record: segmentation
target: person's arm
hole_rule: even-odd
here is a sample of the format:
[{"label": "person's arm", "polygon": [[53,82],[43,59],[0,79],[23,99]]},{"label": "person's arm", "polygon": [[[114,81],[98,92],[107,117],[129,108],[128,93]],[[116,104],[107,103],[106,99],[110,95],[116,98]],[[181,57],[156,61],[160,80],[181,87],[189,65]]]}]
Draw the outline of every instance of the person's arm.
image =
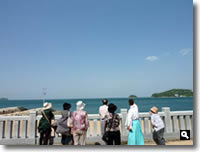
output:
[{"label": "person's arm", "polygon": [[52,112],[51,110],[50,113],[50,119],[51,123],[50,121],[51,125],[53,125],[55,121],[55,117],[53,113]]},{"label": "person's arm", "polygon": [[156,127],[155,120],[155,116],[153,115],[152,114],[151,119],[152,127],[155,128]]},{"label": "person's arm", "polygon": [[73,129],[74,121],[74,112],[72,112],[71,117],[71,125]]},{"label": "person's arm", "polygon": [[86,114],[85,119],[86,131],[88,129],[89,125],[88,116],[87,111]]},{"label": "person's arm", "polygon": [[132,129],[132,124],[131,126],[132,120],[132,110],[129,110],[128,112],[126,121],[125,126],[126,126],[128,130]]},{"label": "person's arm", "polygon": [[54,113],[53,115],[52,111],[50,111],[51,119],[54,120],[55,118]]},{"label": "person's arm", "polygon": [[106,130],[108,123],[108,115],[107,115],[104,120],[105,124],[104,125],[104,132],[106,132]]},{"label": "person's arm", "polygon": [[99,116],[102,117],[101,115],[100,108],[99,106]]},{"label": "person's arm", "polygon": [[121,125],[120,124],[120,118],[118,114],[117,115],[117,126]]}]

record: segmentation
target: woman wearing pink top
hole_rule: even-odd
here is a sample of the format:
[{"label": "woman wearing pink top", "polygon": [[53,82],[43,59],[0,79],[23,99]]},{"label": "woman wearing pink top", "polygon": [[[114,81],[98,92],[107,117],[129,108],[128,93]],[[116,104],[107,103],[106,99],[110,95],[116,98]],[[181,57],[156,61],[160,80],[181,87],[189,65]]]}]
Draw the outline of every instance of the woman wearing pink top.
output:
[{"label": "woman wearing pink top", "polygon": [[85,106],[85,105],[82,101],[78,101],[76,104],[77,108],[77,110],[73,112],[71,117],[72,125],[72,132],[74,140],[74,145],[85,145],[86,141],[87,130],[89,126],[88,117],[88,116],[87,112],[83,110]]}]

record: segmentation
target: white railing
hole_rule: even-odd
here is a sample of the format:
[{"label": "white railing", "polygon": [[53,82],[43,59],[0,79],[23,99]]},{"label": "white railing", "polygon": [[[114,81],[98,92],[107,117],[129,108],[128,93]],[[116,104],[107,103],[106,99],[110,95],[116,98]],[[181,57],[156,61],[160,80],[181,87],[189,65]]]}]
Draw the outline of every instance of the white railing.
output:
[{"label": "white railing", "polygon": [[[15,144],[38,144],[39,136],[37,127],[39,123],[41,116],[37,116],[37,112],[32,111],[29,116],[0,116],[0,144],[6,144],[4,145]],[[190,130],[191,137],[193,137],[193,111],[170,111],[170,108],[164,106],[159,114],[163,120],[165,124],[165,133],[164,135],[166,139],[180,139],[180,130]],[[98,114],[88,114],[90,127],[87,132],[87,143],[101,142],[101,137],[100,118]],[[145,140],[149,140],[152,139],[152,131],[151,126],[150,117],[149,113],[139,113],[139,118],[142,130]],[[128,132],[125,127],[125,122],[127,115],[127,109],[121,109],[119,115],[121,119],[120,128],[122,141],[127,141]],[[52,130],[52,137],[54,137],[54,141],[59,143],[61,137]],[[59,119],[61,116],[56,114],[55,120]]]}]

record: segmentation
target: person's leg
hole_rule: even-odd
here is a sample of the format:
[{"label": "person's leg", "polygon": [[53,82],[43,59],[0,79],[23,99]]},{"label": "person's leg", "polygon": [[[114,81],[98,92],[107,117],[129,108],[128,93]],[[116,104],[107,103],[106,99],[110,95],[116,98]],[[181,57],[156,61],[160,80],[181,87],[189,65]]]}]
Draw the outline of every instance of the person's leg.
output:
[{"label": "person's leg", "polygon": [[109,137],[107,145],[108,144],[109,145],[113,145],[114,138],[113,133],[114,132],[109,132],[108,135]]},{"label": "person's leg", "polygon": [[86,138],[87,130],[83,130],[85,131],[81,131],[80,138],[80,145],[85,145],[86,143]]},{"label": "person's leg", "polygon": [[73,136],[74,141],[74,145],[79,145],[80,136],[78,131],[74,131]]},{"label": "person's leg", "polygon": [[154,142],[158,145],[159,144],[158,141],[158,135],[157,131],[153,131],[153,138]]},{"label": "person's leg", "polygon": [[65,141],[66,135],[64,135],[62,134],[61,140],[61,144],[64,145],[65,145]]},{"label": "person's leg", "polygon": [[70,144],[71,140],[72,140],[70,135],[67,135],[65,141],[66,145]]},{"label": "person's leg", "polygon": [[73,134],[70,135],[71,140],[70,144],[73,145],[74,145],[74,141]]},{"label": "person's leg", "polygon": [[43,145],[43,140],[44,136],[43,138],[44,134],[45,133],[40,133],[39,145]]},{"label": "person's leg", "polygon": [[100,120],[101,124],[101,133],[102,137],[104,133],[104,129],[105,121],[104,120]]},{"label": "person's leg", "polygon": [[62,135],[62,137],[61,141],[62,145],[68,145],[71,140],[71,136],[66,135]]},{"label": "person's leg", "polygon": [[43,145],[47,145],[48,143],[48,131],[45,131],[43,135]]},{"label": "person's leg", "polygon": [[50,139],[51,132],[51,128],[49,129],[48,130],[44,132],[44,145],[47,145],[48,143],[49,138]]},{"label": "person's leg", "polygon": [[165,139],[163,138],[164,132],[164,128],[158,131],[158,145],[165,145]]},{"label": "person's leg", "polygon": [[115,133],[114,131],[114,141],[115,145],[120,145],[121,143],[121,138],[120,131],[116,131]]}]

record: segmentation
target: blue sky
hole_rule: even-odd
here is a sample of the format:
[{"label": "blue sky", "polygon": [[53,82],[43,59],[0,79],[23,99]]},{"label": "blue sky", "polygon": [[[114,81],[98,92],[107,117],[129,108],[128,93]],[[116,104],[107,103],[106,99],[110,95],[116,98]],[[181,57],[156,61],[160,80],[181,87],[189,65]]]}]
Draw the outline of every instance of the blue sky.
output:
[{"label": "blue sky", "polygon": [[47,88],[47,93],[46,98],[65,98],[128,97],[131,93],[141,97],[150,97],[152,93],[159,92],[174,88],[180,88],[193,89],[193,0],[124,0],[73,0],[75,1],[63,0],[56,1],[38,0],[31,1],[21,0],[9,0],[7,1],[0,1],[0,76],[0,97],[6,97],[12,99],[35,99],[42,98],[42,92],[43,88]]}]

